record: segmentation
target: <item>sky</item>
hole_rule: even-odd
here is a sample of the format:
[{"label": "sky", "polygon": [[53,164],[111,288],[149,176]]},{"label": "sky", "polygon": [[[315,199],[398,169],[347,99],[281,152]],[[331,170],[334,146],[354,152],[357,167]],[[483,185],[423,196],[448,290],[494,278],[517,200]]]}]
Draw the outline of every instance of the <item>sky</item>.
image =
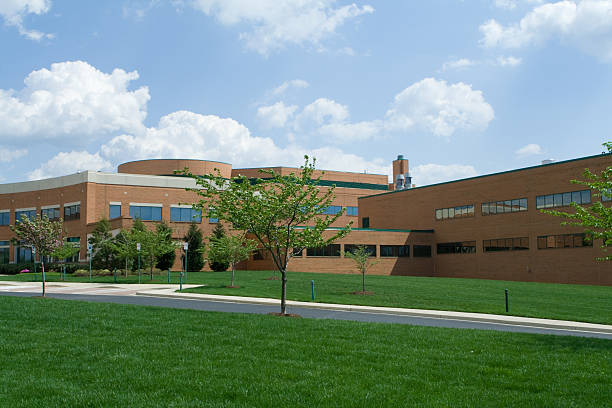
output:
[{"label": "sky", "polygon": [[429,0],[425,1],[377,0],[0,0],[0,182],[9,183],[59,176],[85,170],[114,171],[121,162],[152,158],[186,158],[230,162],[234,168],[265,166],[301,166],[305,154],[316,157],[318,168],[390,175],[392,162],[400,153],[409,160],[414,184],[423,185],[540,164],[543,159],[563,160],[602,153],[602,143],[612,140],[612,0]]}]

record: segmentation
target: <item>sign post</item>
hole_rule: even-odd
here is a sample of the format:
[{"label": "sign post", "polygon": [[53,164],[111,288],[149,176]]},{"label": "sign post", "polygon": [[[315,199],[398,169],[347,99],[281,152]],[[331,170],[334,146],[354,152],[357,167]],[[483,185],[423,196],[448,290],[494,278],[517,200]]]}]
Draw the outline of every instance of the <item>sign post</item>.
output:
[{"label": "sign post", "polygon": [[139,243],[137,243],[138,259],[138,282],[140,285],[141,281],[141,275],[140,262],[140,258],[141,244]]},{"label": "sign post", "polygon": [[36,249],[33,245],[32,248],[32,258],[34,266],[34,274],[33,278],[35,282],[36,279]]},{"label": "sign post", "polygon": [[92,244],[88,244],[87,249],[88,249],[89,265],[89,280],[91,283],[92,279],[92,251],[93,249]]},{"label": "sign post", "polygon": [[185,281],[187,278],[188,256],[188,242],[185,242],[183,246],[185,253],[185,263],[184,267],[185,277]]}]

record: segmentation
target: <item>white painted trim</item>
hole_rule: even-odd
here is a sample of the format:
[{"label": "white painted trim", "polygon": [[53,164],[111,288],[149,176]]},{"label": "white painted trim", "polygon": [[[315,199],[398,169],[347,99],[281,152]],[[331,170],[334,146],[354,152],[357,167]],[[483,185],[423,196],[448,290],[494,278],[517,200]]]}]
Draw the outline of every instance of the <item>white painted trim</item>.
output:
[{"label": "white painted trim", "polygon": [[109,202],[109,205],[122,205],[122,203],[120,202],[113,201]]},{"label": "white painted trim", "polygon": [[151,207],[163,207],[163,204],[157,203],[134,203],[130,202],[129,205],[132,206]]},{"label": "white painted trim", "polygon": [[6,212],[10,213],[10,209],[2,209],[4,210],[0,210],[0,213],[8,213]]},{"label": "white painted trim", "polygon": [[76,202],[64,203],[63,206],[66,207],[77,205],[79,205],[82,203],[79,201]]},{"label": "white painted trim", "polygon": [[41,210],[50,209],[60,208],[60,205],[58,204],[54,204],[56,205],[52,205],[40,206]]},{"label": "white painted trim", "polygon": [[31,207],[27,208],[19,208],[15,209],[15,212],[25,211],[29,211],[36,210],[36,207]]},{"label": "white painted trim", "polygon": [[189,209],[193,208],[192,205],[173,204],[169,206],[172,208],[189,208]]}]

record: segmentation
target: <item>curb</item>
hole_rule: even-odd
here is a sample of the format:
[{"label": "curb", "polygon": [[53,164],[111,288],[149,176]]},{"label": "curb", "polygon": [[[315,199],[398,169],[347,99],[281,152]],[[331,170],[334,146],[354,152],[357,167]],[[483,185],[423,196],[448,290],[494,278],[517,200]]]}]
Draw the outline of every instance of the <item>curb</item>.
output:
[{"label": "curb", "polygon": [[[340,311],[396,315],[453,320],[512,325],[562,330],[612,334],[612,325],[608,325],[579,322],[525,317],[475,313],[432,310],[383,307],[322,303],[313,303],[287,300],[287,306]],[[165,290],[138,291],[136,295],[144,296],[212,301],[234,303],[254,304],[274,306],[279,305],[280,300],[276,299],[216,295],[179,293],[172,290]]]}]

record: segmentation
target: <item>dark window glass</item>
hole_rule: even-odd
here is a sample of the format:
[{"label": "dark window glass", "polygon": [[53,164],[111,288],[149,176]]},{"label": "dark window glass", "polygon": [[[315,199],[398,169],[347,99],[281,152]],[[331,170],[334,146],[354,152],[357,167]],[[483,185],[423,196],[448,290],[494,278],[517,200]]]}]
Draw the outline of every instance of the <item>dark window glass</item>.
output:
[{"label": "dark window glass", "polygon": [[363,217],[362,220],[362,227],[365,228],[370,228],[370,221],[369,217]]},{"label": "dark window glass", "polygon": [[[376,257],[376,245],[364,245],[369,253],[371,257]],[[345,244],[344,247],[344,252],[352,252],[356,250],[358,245],[356,244]]]},{"label": "dark window glass", "polygon": [[10,249],[7,247],[0,247],[0,264],[8,264],[9,262],[9,253]]},{"label": "dark window glass", "polygon": [[303,255],[303,250],[301,249],[293,249],[292,252],[293,257],[302,257]]},{"label": "dark window glass", "polygon": [[416,257],[432,257],[431,246],[427,245],[413,245],[413,256]]},{"label": "dark window glass", "polygon": [[354,206],[349,206],[347,207],[346,208],[346,215],[349,216],[358,216],[358,207]]},{"label": "dark window glass", "polygon": [[342,211],[342,207],[340,206],[328,206],[323,210],[322,214],[329,215],[335,215]]},{"label": "dark window glass", "polygon": [[435,211],[436,217],[437,220],[441,220],[442,218],[442,210],[440,209],[438,209]]},{"label": "dark window glass", "polygon": [[519,200],[520,211],[527,211],[528,208],[527,203],[527,198],[523,198]]},{"label": "dark window glass", "polygon": [[562,205],[565,206],[569,206],[572,200],[571,201],[572,194],[569,192],[567,192],[562,194],[563,198],[562,201]]},{"label": "dark window glass", "polygon": [[[139,218],[144,221],[161,221],[162,215],[162,207],[140,206],[130,206],[130,216],[133,218]],[[175,211],[175,215],[177,214]],[[178,214],[180,215],[180,211]]]},{"label": "dark window glass", "polygon": [[466,241],[464,242],[442,243],[437,244],[437,254],[457,254],[476,253],[476,241]]},{"label": "dark window glass", "polygon": [[331,244],[325,247],[315,248],[307,248],[307,256],[311,257],[314,256],[340,257],[340,244]]},{"label": "dark window glass", "polygon": [[499,201],[496,203],[497,209],[497,214],[501,214],[505,213],[505,208],[504,203],[503,201]]},{"label": "dark window glass", "polygon": [[144,206],[140,208],[141,219],[146,220],[152,220],[152,207],[144,207]]},{"label": "dark window glass", "polygon": [[590,190],[584,190],[580,192],[581,194],[581,200],[582,204],[587,204],[591,203],[591,197]]},{"label": "dark window glass", "polygon": [[489,205],[489,210],[490,214],[494,215],[497,214],[497,207],[495,202],[490,202]]},{"label": "dark window glass", "polygon": [[60,218],[59,215],[59,208],[49,208],[47,209],[41,209],[41,216],[45,216],[49,219],[52,220]]},{"label": "dark window glass", "polygon": [[546,196],[545,197],[545,208],[552,208],[554,204],[554,196],[552,195],[548,195]]},{"label": "dark window glass", "polygon": [[554,194],[553,199],[553,204],[555,207],[559,207],[563,205],[563,195],[561,194]]},{"label": "dark window glass", "polygon": [[10,224],[10,212],[4,212],[0,213],[0,225],[5,226]]},{"label": "dark window glass", "polygon": [[512,202],[512,212],[516,212],[520,211],[519,199],[513,199]]},{"label": "dark window glass", "polygon": [[121,205],[110,205],[109,208],[109,219],[112,219],[121,217]]},{"label": "dark window glass", "polygon": [[77,205],[64,206],[64,219],[65,221],[74,220],[80,219],[80,204],[75,204]]},{"label": "dark window glass", "polygon": [[28,211],[16,211],[15,216],[15,222],[17,223],[21,221],[22,215],[25,216],[31,220],[35,219],[37,214],[36,211],[37,210],[30,210]]},{"label": "dark window glass", "polygon": [[410,245],[380,245],[380,257],[410,257]]},{"label": "dark window glass", "polygon": [[581,194],[578,190],[577,192],[572,192],[572,202],[574,202],[577,204],[581,204]]},{"label": "dark window glass", "polygon": [[536,199],[536,208],[539,209],[544,208],[545,204],[545,196],[537,196]]},{"label": "dark window glass", "polygon": [[265,259],[265,255],[264,250],[258,249],[260,250],[256,250],[253,254],[253,260],[263,260]]},{"label": "dark window glass", "polygon": [[587,246],[592,247],[592,240],[590,241],[586,239],[586,236],[583,232],[578,234],[567,234],[544,236],[538,236],[538,249],[565,248],[571,248]]}]

